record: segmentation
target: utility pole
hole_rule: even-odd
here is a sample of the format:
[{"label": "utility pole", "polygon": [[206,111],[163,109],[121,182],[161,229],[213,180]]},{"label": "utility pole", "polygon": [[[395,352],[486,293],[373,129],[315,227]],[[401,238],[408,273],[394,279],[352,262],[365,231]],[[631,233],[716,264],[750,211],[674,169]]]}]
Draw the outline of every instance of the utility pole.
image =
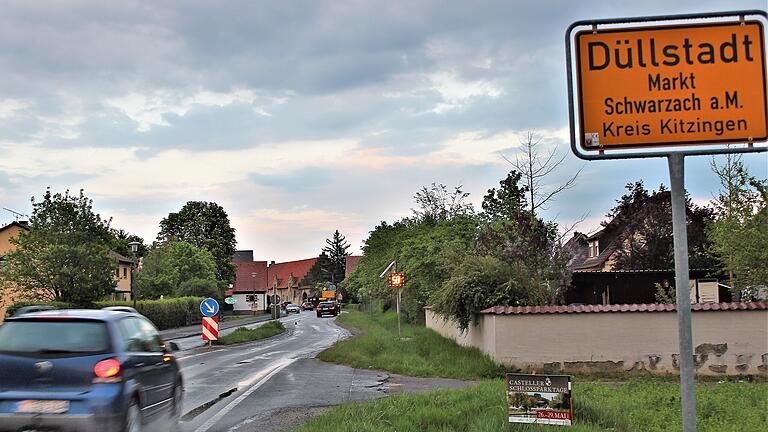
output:
[{"label": "utility pole", "polygon": [[253,287],[253,293],[251,305],[252,312],[253,316],[255,316],[256,308],[256,301],[257,297],[256,290],[256,286],[257,272],[252,272],[251,277],[252,275]]}]

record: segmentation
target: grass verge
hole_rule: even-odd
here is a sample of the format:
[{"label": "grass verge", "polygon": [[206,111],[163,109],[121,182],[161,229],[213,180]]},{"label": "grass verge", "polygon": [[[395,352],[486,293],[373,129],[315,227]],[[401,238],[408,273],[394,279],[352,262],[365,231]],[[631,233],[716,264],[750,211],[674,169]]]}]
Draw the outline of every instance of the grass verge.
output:
[{"label": "grass verge", "polygon": [[274,320],[276,321],[270,321],[265,324],[253,329],[250,329],[243,327],[238,328],[228,335],[220,337],[214,344],[221,345],[229,345],[253,341],[267,338],[284,332],[285,328],[280,321]]},{"label": "grass verge", "polygon": [[320,360],[366,369],[380,369],[411,376],[431,376],[471,380],[502,377],[505,369],[476,348],[462,347],[426,327],[402,323],[402,339],[398,337],[397,318],[394,313],[376,314],[372,315],[356,311],[347,311],[336,319],[343,326],[353,328],[358,335],[353,338],[340,342],[319,355]]},{"label": "grass verge", "polygon": [[[475,432],[508,431],[563,431],[563,427],[514,424],[507,423],[504,381],[492,380],[473,387],[450,390],[443,390],[421,395],[398,395],[368,403],[343,405],[311,420],[295,431],[350,432],[354,431],[383,432],[471,431]],[[676,385],[662,385],[638,378],[616,385],[604,383],[576,383],[574,389],[574,425],[566,430],[576,432],[610,431],[653,432],[681,430],[679,391]],[[698,390],[698,430],[710,432],[768,431],[768,422],[765,415],[766,387],[754,384],[725,382],[721,384],[700,384]]]},{"label": "grass verge", "polygon": [[[305,432],[321,430],[326,432],[369,431],[423,432],[428,431],[563,431],[562,427],[508,424],[504,382],[500,378],[506,370],[478,350],[462,347],[421,326],[402,324],[404,340],[398,339],[396,315],[392,314],[371,314],[351,311],[336,319],[341,325],[353,329],[357,336],[337,344],[319,355],[322,360],[363,368],[379,369],[414,376],[435,376],[464,379],[496,378],[468,388],[437,391],[422,395],[398,395],[364,404],[345,404],[311,420],[296,431]],[[605,431],[654,432],[681,430],[679,378],[672,376],[576,376],[574,380],[574,426],[567,430],[577,432]],[[740,382],[723,378],[722,383],[703,380],[697,384],[697,414],[699,431],[768,431],[768,385],[763,378],[752,382]]]}]

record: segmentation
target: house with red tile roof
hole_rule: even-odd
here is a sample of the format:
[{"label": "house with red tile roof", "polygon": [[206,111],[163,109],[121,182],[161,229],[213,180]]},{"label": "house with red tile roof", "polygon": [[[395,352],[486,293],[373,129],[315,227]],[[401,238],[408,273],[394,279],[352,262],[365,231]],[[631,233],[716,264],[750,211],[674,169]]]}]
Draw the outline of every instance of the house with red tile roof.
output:
[{"label": "house with red tile roof", "polygon": [[[236,267],[236,277],[235,282],[225,295],[235,297],[235,303],[233,307],[235,313],[246,313],[252,311],[253,306],[258,311],[265,311],[271,303],[273,295],[277,295],[280,303],[286,301],[296,304],[301,304],[314,296],[315,287],[305,282],[305,278],[317,261],[318,257],[279,263],[253,260],[253,251],[249,250],[236,251],[233,261]],[[346,261],[346,276],[353,271],[362,256],[347,256]]]},{"label": "house with red tile roof", "polygon": [[357,266],[361,258],[364,258],[361,256],[356,256],[352,255],[346,257],[345,266],[345,277],[352,273]]},{"label": "house with red tile roof", "polygon": [[313,296],[314,286],[308,285],[304,283],[304,279],[316,262],[317,257],[301,260],[278,263],[274,263],[269,266],[270,288],[270,296],[274,293],[278,295],[281,302],[288,301],[295,304],[300,304]]},{"label": "house with red tile roof", "polygon": [[256,311],[266,311],[268,304],[267,298],[268,276],[268,268],[267,261],[252,261],[252,250],[251,253],[251,260],[235,259],[234,263],[236,267],[235,281],[230,290],[226,291],[226,295],[234,298],[235,302],[233,306],[234,313],[246,313]]}]

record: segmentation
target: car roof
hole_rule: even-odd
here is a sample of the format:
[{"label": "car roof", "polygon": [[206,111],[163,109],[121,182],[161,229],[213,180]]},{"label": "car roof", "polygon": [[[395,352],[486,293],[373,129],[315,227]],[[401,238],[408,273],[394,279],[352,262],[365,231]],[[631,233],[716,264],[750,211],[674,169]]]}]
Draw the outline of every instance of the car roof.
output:
[{"label": "car roof", "polygon": [[109,321],[121,318],[130,315],[139,316],[129,312],[121,311],[86,309],[59,309],[57,310],[51,310],[32,312],[18,316],[7,318],[7,321],[18,320],[23,320],[33,318],[52,318],[61,317],[79,319],[91,319]]}]

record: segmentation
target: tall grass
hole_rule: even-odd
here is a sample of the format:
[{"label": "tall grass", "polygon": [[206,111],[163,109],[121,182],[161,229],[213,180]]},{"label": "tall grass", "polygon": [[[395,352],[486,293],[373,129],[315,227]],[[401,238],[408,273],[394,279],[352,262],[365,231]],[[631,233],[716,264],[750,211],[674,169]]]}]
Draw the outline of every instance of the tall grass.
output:
[{"label": "tall grass", "polygon": [[320,354],[319,358],[324,361],[346,364],[354,367],[368,369],[382,369],[401,374],[413,376],[431,376],[472,380],[487,378],[497,378],[503,376],[504,368],[496,363],[477,348],[463,347],[425,327],[402,323],[402,338],[398,337],[397,316],[393,313],[380,313],[372,314],[350,311],[337,318],[341,324],[358,330],[361,334],[353,338],[340,342]]}]

